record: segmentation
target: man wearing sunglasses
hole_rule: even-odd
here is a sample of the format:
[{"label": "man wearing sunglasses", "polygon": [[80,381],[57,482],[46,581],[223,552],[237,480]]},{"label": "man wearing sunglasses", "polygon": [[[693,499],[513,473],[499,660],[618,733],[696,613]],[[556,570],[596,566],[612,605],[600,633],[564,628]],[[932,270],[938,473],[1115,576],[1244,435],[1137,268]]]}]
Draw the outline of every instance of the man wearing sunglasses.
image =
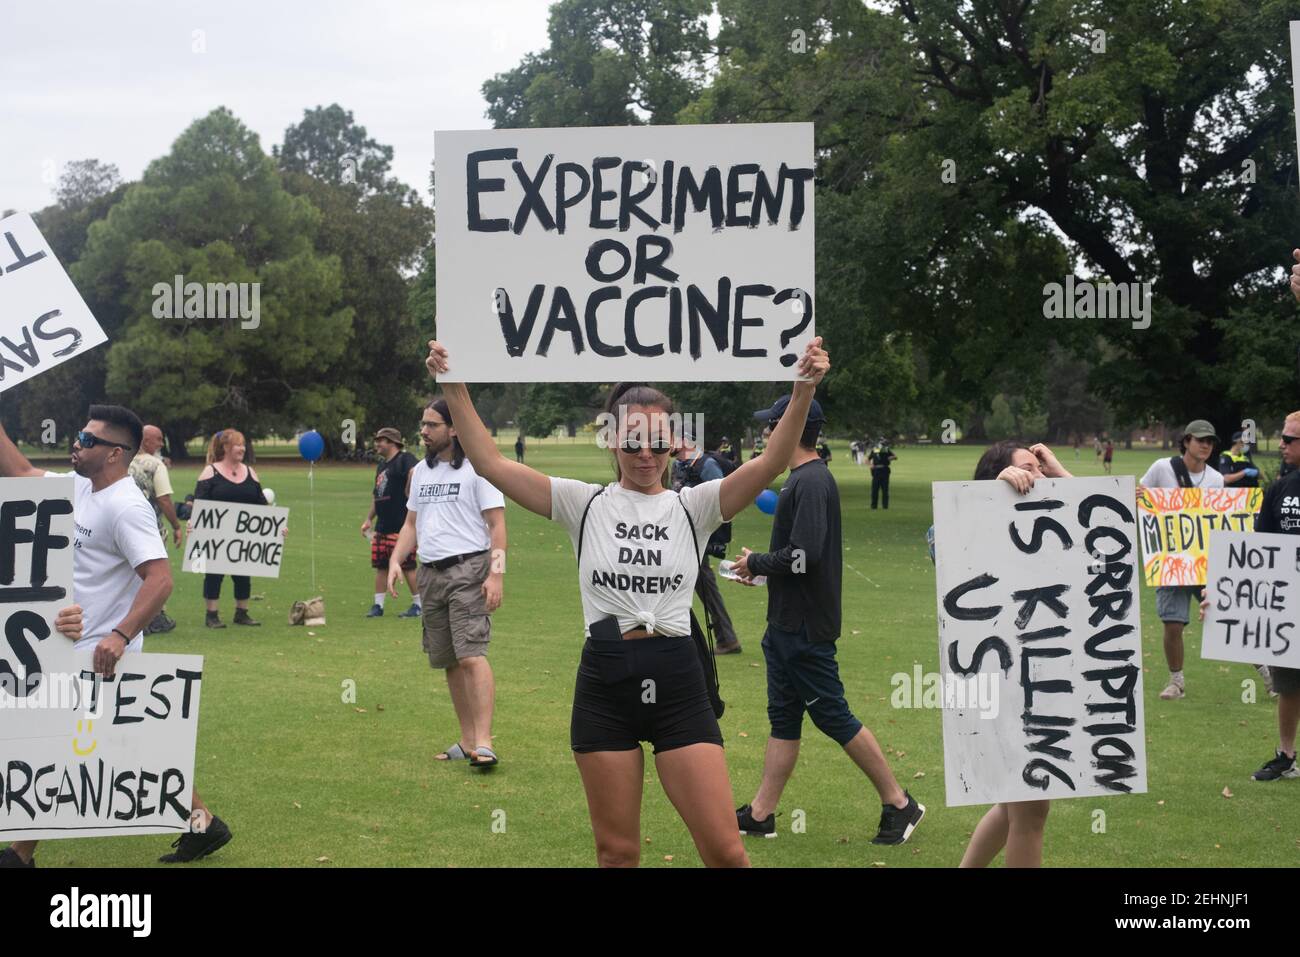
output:
[{"label": "man wearing sunglasses", "polygon": [[[88,424],[77,434],[71,459],[75,477],[74,517],[76,531],[73,592],[76,604],[59,612],[55,625],[60,633],[76,641],[77,650],[93,650],[95,672],[110,677],[124,653],[142,651],[143,631],[163,607],[173,588],[172,574],[153,511],[129,473],[129,464],[143,437],[143,424],[133,412],[120,406],[91,405]],[[178,851],[161,859],[165,862],[187,861],[211,852],[230,840],[230,831],[222,821],[210,814],[195,791],[192,799],[196,822],[206,821],[202,831],[183,835],[176,844]],[[19,478],[35,478],[59,475],[35,468],[0,427],[0,476]],[[32,867],[36,842],[16,842],[0,854],[0,867]]]}]

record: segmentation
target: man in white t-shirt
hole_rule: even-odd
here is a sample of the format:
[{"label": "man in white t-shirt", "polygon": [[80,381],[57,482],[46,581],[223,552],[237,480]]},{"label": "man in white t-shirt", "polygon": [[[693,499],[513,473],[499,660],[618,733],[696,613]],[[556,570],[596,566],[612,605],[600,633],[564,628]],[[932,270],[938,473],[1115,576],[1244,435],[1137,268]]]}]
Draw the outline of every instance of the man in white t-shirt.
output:
[{"label": "man in white t-shirt", "polygon": [[[1149,488],[1224,488],[1222,474],[1208,464],[1215,451],[1217,435],[1212,424],[1205,420],[1194,420],[1185,428],[1180,441],[1181,455],[1157,459],[1139,481],[1139,485]],[[1169,683],[1159,695],[1165,700],[1181,699],[1185,694],[1183,632],[1190,619],[1189,608],[1194,599],[1199,601],[1201,586],[1157,586],[1156,591],[1157,614],[1164,626],[1163,646],[1170,673]]]},{"label": "man in white t-shirt", "polygon": [[[153,511],[128,472],[131,458],[142,442],[143,424],[131,411],[119,406],[91,405],[88,424],[77,436],[71,460],[75,475],[73,594],[75,604],[59,612],[55,625],[62,634],[75,639],[77,650],[93,650],[95,672],[112,676],[118,661],[125,653],[142,651],[144,627],[153,620],[172,591],[172,575]],[[230,840],[229,827],[210,813],[194,791],[194,832],[182,835],[175,845],[177,852],[163,857],[164,862],[188,861],[212,852]],[[0,427],[0,476],[28,478],[58,475],[33,467]],[[0,854],[0,867],[31,867],[36,843],[18,841]]]},{"label": "man in white t-shirt", "polygon": [[422,416],[421,433],[427,457],[411,471],[406,519],[389,559],[389,592],[395,597],[402,564],[414,547],[419,557],[417,584],[421,598],[424,648],[432,668],[443,669],[460,727],[461,739],[436,757],[440,760],[468,759],[472,767],[487,768],[499,763],[491,743],[491,723],[494,706],[494,677],[486,656],[491,634],[491,615],[501,603],[506,546],[504,495],[475,472],[456,436],[449,409],[443,399],[430,401]]}]

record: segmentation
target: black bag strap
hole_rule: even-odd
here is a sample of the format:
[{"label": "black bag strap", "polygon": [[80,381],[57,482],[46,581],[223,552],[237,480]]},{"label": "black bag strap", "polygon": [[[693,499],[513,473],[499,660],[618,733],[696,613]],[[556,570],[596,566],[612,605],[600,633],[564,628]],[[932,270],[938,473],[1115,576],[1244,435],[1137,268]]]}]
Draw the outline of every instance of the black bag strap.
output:
[{"label": "black bag strap", "polygon": [[695,549],[694,554],[698,557],[700,553],[698,545],[698,539],[695,527],[689,511],[681,500],[679,495],[678,500],[682,507],[685,514],[692,537]]},{"label": "black bag strap", "polygon": [[1171,456],[1169,461],[1174,472],[1178,480],[1180,487],[1187,488],[1195,487],[1191,479],[1189,470],[1181,455]]},{"label": "black bag strap", "polygon": [[602,486],[589,500],[584,509],[580,522],[579,535],[577,545],[577,560],[580,564],[584,532],[588,514],[596,498],[606,489]]}]

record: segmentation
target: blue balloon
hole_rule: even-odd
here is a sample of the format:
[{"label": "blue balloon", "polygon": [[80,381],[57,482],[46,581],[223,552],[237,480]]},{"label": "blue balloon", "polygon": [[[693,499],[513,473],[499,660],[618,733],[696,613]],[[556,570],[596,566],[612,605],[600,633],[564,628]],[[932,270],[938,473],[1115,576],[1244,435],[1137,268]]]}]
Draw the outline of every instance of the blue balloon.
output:
[{"label": "blue balloon", "polygon": [[309,462],[314,462],[320,459],[324,453],[325,445],[323,437],[317,432],[313,430],[305,433],[300,437],[298,445],[301,456]]},{"label": "blue balloon", "polygon": [[765,489],[756,498],[755,503],[761,512],[772,516],[775,512],[778,500],[778,494],[770,489]]}]

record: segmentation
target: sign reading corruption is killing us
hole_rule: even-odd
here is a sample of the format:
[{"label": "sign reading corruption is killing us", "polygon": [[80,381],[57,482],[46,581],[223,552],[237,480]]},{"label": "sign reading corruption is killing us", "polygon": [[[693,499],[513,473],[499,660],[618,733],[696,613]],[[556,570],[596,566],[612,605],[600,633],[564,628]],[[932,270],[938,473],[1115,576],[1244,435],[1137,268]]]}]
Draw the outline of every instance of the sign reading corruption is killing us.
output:
[{"label": "sign reading corruption is killing us", "polygon": [[113,677],[100,679],[93,673],[93,648],[80,649],[53,628],[57,611],[73,603],[73,482],[72,478],[0,479],[0,841],[134,834],[176,833],[189,831],[203,659],[199,656],[127,652],[118,663]]},{"label": "sign reading corruption is killing us", "polygon": [[1203,658],[1300,669],[1300,537],[1285,534],[1218,532],[1211,539],[1206,597],[1209,601],[1201,646]]},{"label": "sign reading corruption is killing us", "polygon": [[1148,586],[1193,586],[1206,584],[1207,551],[1212,531],[1251,531],[1262,502],[1263,489],[1146,488],[1139,485],[1137,492],[1145,581]]},{"label": "sign reading corruption is killing us", "polygon": [[448,381],[459,381],[786,380],[814,331],[813,124],[798,123],[437,132],[435,136],[438,200],[437,269],[437,336],[450,350]]},{"label": "sign reading corruption is killing us", "polygon": [[15,214],[0,220],[0,393],[105,342],[107,338],[29,214]]},{"label": "sign reading corruption is killing us", "polygon": [[941,674],[945,685],[996,681],[996,695],[945,693],[943,724],[947,804],[951,806],[1145,792],[1147,788],[1142,687],[1137,535],[1133,477],[1040,480],[1023,496],[1002,481],[933,483]]},{"label": "sign reading corruption is killing us", "polygon": [[182,565],[182,572],[278,578],[282,561],[289,508],[253,505],[203,500],[195,500]]}]

